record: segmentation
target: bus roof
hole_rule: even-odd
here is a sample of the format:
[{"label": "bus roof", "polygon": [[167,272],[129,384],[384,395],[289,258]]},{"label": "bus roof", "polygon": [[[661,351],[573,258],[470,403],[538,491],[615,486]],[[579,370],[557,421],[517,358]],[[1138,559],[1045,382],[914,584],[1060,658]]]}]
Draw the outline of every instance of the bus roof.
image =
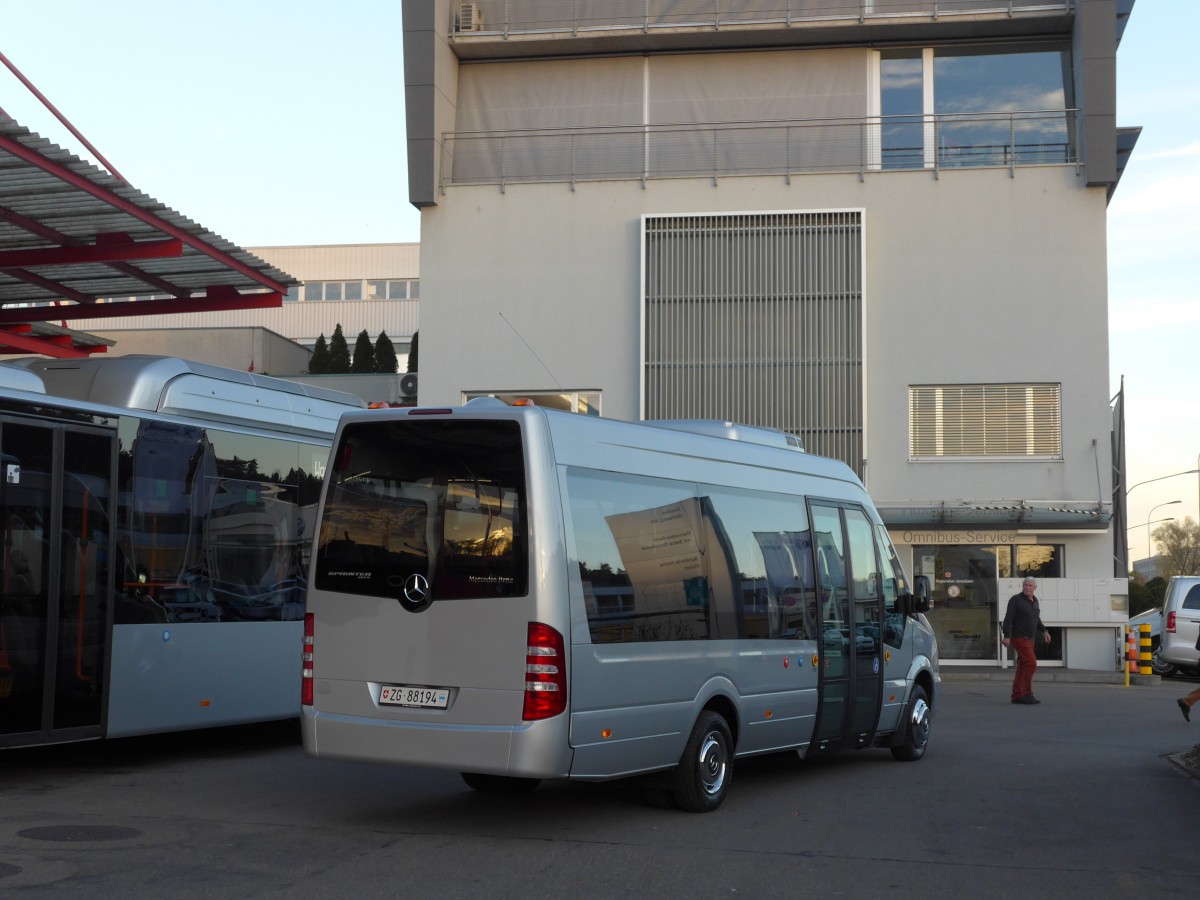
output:
[{"label": "bus roof", "polygon": [[799,441],[783,432],[717,420],[650,420],[637,422],[590,416],[537,406],[511,406],[490,398],[477,398],[460,407],[389,409],[352,415],[351,422],[370,422],[373,417],[467,417],[476,418],[543,419],[553,437],[556,456],[600,468],[616,463],[616,456],[626,451],[646,450],[669,454],[681,461],[687,458],[716,461],[810,475],[863,486],[855,472],[841,461],[804,452]]},{"label": "bus roof", "polygon": [[271,429],[283,429],[318,434],[332,433],[342,412],[366,406],[356,395],[270,377],[171,357],[132,355],[97,359],[56,359],[32,358],[13,361],[43,382],[45,394],[110,407],[140,410]]}]

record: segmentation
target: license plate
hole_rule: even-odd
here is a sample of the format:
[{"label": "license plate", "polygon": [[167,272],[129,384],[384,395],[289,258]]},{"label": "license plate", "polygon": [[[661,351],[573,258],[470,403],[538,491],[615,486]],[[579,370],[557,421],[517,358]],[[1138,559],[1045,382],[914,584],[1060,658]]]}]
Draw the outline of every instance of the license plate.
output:
[{"label": "license plate", "polygon": [[391,705],[422,708],[446,708],[448,704],[449,689],[400,685],[384,685],[380,687],[379,702],[384,705]]}]

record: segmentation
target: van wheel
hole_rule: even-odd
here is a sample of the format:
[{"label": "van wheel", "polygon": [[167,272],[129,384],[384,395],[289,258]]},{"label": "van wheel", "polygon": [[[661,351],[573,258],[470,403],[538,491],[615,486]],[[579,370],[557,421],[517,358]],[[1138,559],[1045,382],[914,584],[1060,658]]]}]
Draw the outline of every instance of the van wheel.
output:
[{"label": "van wheel", "polygon": [[925,690],[921,685],[914,685],[909,702],[904,713],[903,732],[903,739],[901,743],[890,748],[894,758],[901,761],[915,761],[921,759],[926,752],[931,726],[930,718],[931,712]]},{"label": "van wheel", "polygon": [[732,776],[732,742],[730,730],[723,715],[707,709],[700,715],[691,732],[678,769],[678,785],[672,794],[679,809],[692,812],[709,812],[718,808],[726,796]]},{"label": "van wheel", "polygon": [[540,779],[495,775],[467,772],[461,772],[461,777],[468,786],[476,791],[490,793],[528,793],[536,789],[540,783]]},{"label": "van wheel", "polygon": [[1151,667],[1152,673],[1164,677],[1170,677],[1176,674],[1177,670],[1176,666],[1161,659],[1161,647],[1156,647],[1153,651],[1151,659]]}]

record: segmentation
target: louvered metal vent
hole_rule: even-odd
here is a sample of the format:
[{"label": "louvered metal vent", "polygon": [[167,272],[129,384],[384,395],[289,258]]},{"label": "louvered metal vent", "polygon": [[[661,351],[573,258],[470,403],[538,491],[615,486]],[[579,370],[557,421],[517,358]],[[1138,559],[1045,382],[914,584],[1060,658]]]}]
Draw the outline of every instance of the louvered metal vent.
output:
[{"label": "louvered metal vent", "polygon": [[964,384],[910,386],[910,457],[914,459],[953,457],[1016,457],[1057,459],[1062,457],[1061,418],[1061,386],[1057,384]]},{"label": "louvered metal vent", "polygon": [[861,475],[863,451],[862,212],[838,211],[647,217],[644,221],[644,417],[655,419],[721,419],[781,430],[797,436],[808,451],[843,460]]}]

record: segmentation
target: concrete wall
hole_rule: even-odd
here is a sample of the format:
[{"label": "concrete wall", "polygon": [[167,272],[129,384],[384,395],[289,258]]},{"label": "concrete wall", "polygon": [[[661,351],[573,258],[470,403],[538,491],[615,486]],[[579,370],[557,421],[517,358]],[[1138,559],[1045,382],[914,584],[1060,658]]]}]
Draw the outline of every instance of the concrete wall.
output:
[{"label": "concrete wall", "polygon": [[281,376],[306,371],[311,354],[308,350],[266,328],[183,328],[109,331],[92,333],[117,342],[107,353],[112,356],[143,354],[170,356],[246,371],[253,363],[253,371],[258,374]]},{"label": "concrete wall", "polygon": [[[503,195],[493,187],[453,187],[439,206],[423,211],[422,403],[458,403],[466,390],[599,389],[604,416],[635,419],[639,416],[640,224],[642,214],[864,208],[866,227],[866,415],[869,488],[879,501],[939,498],[1050,498],[1095,501],[1108,497],[1109,434],[1104,189],[1084,187],[1073,166],[1006,170],[887,173],[793,177],[790,186],[779,178],[725,178],[714,187],[705,179],[594,184],[509,186]],[[1060,462],[909,463],[907,388],[912,383],[1062,382],[1064,460]]]},{"label": "concrete wall", "polygon": [[420,244],[415,243],[272,246],[245,248],[251,253],[302,281],[322,281],[352,279],[417,279],[420,273]]}]

